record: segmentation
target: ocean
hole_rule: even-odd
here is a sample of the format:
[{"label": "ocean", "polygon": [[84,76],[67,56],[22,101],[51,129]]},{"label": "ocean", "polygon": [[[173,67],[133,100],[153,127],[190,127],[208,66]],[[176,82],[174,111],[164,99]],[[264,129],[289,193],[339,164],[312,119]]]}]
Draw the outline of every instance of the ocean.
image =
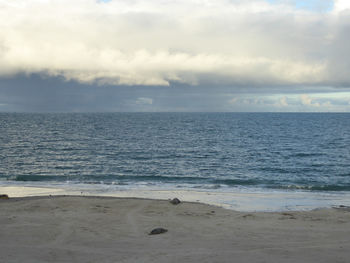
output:
[{"label": "ocean", "polygon": [[[314,207],[333,204],[340,200],[342,204],[349,202],[350,186],[350,114],[342,113],[66,113],[41,114],[17,113],[0,113],[0,186],[30,186],[71,188],[88,190],[93,193],[115,193],[126,191],[140,192],[149,190],[154,191],[168,190],[210,194],[217,196],[221,193],[226,199],[218,204],[228,203],[235,207],[238,193],[241,199],[240,208],[245,200],[242,194],[252,193],[266,196],[278,193],[278,197],[269,198],[271,204],[277,201],[273,198],[287,197],[280,202],[288,203],[288,207],[297,206],[292,196],[297,196],[298,201],[311,199]],[[254,202],[262,199],[257,197]]]}]

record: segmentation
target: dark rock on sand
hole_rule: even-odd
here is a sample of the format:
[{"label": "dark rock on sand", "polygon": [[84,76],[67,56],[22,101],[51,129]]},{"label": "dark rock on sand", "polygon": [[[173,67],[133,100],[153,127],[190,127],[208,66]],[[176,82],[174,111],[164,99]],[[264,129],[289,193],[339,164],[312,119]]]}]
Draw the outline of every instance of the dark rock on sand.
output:
[{"label": "dark rock on sand", "polygon": [[156,228],[152,230],[149,234],[149,235],[153,235],[165,233],[169,230],[162,228]]},{"label": "dark rock on sand", "polygon": [[9,196],[6,194],[1,194],[0,197],[0,199],[9,199]]},{"label": "dark rock on sand", "polygon": [[177,205],[181,203],[181,201],[177,198],[172,199],[170,202],[170,203],[174,204],[172,205]]}]

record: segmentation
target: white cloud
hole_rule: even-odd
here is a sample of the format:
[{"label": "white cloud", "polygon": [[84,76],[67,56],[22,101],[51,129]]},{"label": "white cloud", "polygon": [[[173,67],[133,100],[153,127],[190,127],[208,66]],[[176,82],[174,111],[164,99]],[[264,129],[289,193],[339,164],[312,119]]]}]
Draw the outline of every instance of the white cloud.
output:
[{"label": "white cloud", "polygon": [[[345,85],[350,83],[349,64],[343,62],[349,60],[350,54],[339,55],[339,45],[347,44],[346,23],[334,13],[320,14],[293,9],[290,5],[271,5],[262,0],[247,1],[229,0],[178,0],[174,1],[162,0],[141,1],[113,0],[105,3],[92,0],[0,0],[0,75],[8,75],[20,73],[41,73],[89,83],[140,85],[168,85],[172,81],[194,85],[207,84],[248,84],[256,86],[263,85]],[[345,10],[346,1],[337,1],[336,6],[337,10]]]},{"label": "white cloud", "polygon": [[306,94],[302,94],[301,96],[300,94],[300,99],[302,104],[306,106],[309,106],[320,107],[320,103],[316,102],[314,102],[314,99],[310,97]]},{"label": "white cloud", "polygon": [[238,100],[237,98],[233,98],[228,101],[230,105],[231,104],[235,104],[239,101]]},{"label": "white cloud", "polygon": [[137,98],[136,103],[136,104],[143,105],[152,105],[153,103],[153,99],[151,98],[139,97],[141,98]]},{"label": "white cloud", "polygon": [[350,108],[349,97],[349,93],[315,93],[311,95],[307,94],[290,94],[283,96],[279,94],[251,94],[247,95],[241,94],[228,94],[232,99],[228,100],[226,103],[228,111],[244,111],[257,112],[261,111],[266,112],[349,112]]},{"label": "white cloud", "polygon": [[334,0],[334,12],[340,12],[348,9],[349,11],[350,9],[350,1],[348,0]]},{"label": "white cloud", "polygon": [[276,105],[276,106],[281,107],[288,107],[289,105],[287,101],[287,97],[285,96],[281,98],[280,98],[277,104]]}]

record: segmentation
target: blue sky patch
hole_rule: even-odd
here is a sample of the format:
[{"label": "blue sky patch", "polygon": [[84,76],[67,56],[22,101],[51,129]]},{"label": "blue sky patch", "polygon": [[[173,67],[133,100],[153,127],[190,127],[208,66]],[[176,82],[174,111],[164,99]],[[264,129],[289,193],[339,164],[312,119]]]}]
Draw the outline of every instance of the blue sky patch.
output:
[{"label": "blue sky patch", "polygon": [[303,9],[311,11],[320,12],[324,12],[331,11],[334,7],[334,1],[332,0],[307,0],[303,1],[299,0],[288,1],[282,0],[265,0],[268,2],[274,4],[276,4],[284,2],[290,2],[295,5],[296,8],[299,9]]}]

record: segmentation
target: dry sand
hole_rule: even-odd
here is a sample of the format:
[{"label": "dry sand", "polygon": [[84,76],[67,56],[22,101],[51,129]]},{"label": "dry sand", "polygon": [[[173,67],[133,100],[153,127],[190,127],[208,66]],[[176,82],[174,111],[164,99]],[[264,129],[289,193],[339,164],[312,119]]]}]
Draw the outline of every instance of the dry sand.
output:
[{"label": "dry sand", "polygon": [[[237,212],[203,204],[183,203],[175,206],[166,201],[101,197],[55,196],[57,197],[41,197],[11,198],[7,200],[0,200],[0,262],[151,262],[284,262],[350,262],[350,212],[349,208],[335,209],[325,209],[306,212],[252,213]],[[169,232],[159,235],[147,235],[155,227],[165,227]]]}]

